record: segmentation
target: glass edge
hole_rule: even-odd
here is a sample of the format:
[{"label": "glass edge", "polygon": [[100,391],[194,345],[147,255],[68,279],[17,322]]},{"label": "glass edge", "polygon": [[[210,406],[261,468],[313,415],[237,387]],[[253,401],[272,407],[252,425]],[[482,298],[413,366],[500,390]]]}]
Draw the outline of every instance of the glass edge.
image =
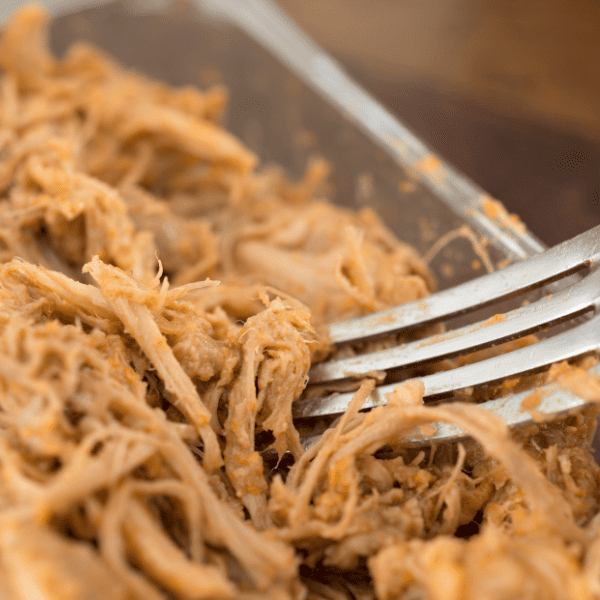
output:
[{"label": "glass edge", "polygon": [[322,49],[271,0],[191,0],[203,13],[229,22],[241,29],[278,59],[306,84],[335,107],[382,148],[413,177],[427,187],[475,230],[484,236],[510,260],[520,260],[544,250],[546,246],[530,232],[524,224],[508,215],[486,192],[435,154],[396,117],[348,75],[336,60]]}]

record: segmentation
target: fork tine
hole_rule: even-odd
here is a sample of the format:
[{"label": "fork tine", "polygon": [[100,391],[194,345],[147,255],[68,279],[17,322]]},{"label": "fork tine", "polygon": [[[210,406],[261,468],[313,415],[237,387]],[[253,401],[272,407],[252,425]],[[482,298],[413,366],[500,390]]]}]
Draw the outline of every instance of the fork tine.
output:
[{"label": "fork tine", "polygon": [[[534,371],[552,364],[600,350],[600,314],[596,314],[592,319],[567,331],[529,346],[479,362],[419,378],[424,383],[425,389],[424,397],[446,394],[462,389],[499,381]],[[293,418],[302,418],[338,414],[345,411],[354,393],[343,393],[320,398],[301,398],[293,404]],[[397,384],[388,384],[376,388],[362,408],[369,408],[386,403],[385,397]]]},{"label": "fork tine", "polygon": [[535,371],[553,364],[599,350],[600,315],[596,315],[590,320],[562,333],[534,344],[482,361],[447,371],[435,373],[423,378],[426,397],[451,393],[456,390],[496,382]]},{"label": "fork tine", "polygon": [[588,231],[525,261],[513,264],[497,272],[478,278],[456,287],[434,294],[426,299],[365,316],[360,318],[331,324],[328,329],[333,343],[339,344],[357,340],[364,340],[396,332],[400,330],[412,329],[453,317],[544,285],[593,263],[600,258],[600,225]]},{"label": "fork tine", "polygon": [[362,374],[377,370],[401,369],[420,364],[435,362],[491,346],[539,330],[542,326],[555,324],[580,315],[593,308],[600,286],[600,269],[594,269],[589,275],[566,289],[525,306],[506,313],[503,319],[493,318],[485,322],[467,326],[423,340],[418,340],[404,345],[349,358],[318,363],[311,369],[309,384],[313,384],[341,380],[347,378],[349,373]]},{"label": "fork tine", "polygon": [[[532,424],[533,420],[530,413],[521,409],[522,402],[531,394],[531,390],[526,390],[511,395],[508,399],[504,397],[487,401],[478,405],[480,407],[500,417],[509,427]],[[571,392],[560,388],[552,382],[539,388],[540,402],[536,407],[536,412],[544,413],[550,415],[559,415],[583,407],[587,401]],[[412,435],[402,439],[402,444],[407,447],[414,446],[420,447],[434,443],[441,443],[451,441],[458,441],[470,436],[453,423],[438,422],[433,424],[435,428],[435,433],[429,433],[425,436],[417,431]],[[301,437],[301,443],[306,450],[313,445],[320,439],[321,435]]]}]

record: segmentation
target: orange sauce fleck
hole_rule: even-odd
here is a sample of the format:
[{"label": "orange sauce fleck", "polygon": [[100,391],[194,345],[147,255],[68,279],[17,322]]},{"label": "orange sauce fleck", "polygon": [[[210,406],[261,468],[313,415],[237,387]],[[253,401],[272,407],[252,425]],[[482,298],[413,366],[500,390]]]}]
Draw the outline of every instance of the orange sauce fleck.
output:
[{"label": "orange sauce fleck", "polygon": [[412,182],[408,180],[403,180],[399,182],[398,187],[399,191],[403,193],[412,193],[416,191],[417,187],[416,183]]},{"label": "orange sauce fleck", "polygon": [[383,315],[385,316],[381,316],[378,320],[379,323],[384,324],[391,324],[396,323],[397,319],[391,315]]},{"label": "orange sauce fleck", "polygon": [[521,404],[520,410],[523,412],[534,409],[538,407],[542,399],[543,395],[540,390],[536,390],[524,398]]},{"label": "orange sauce fleck", "polygon": [[431,154],[422,161],[418,163],[415,167],[416,170],[422,172],[420,173],[432,174],[436,172],[441,168],[442,164],[440,160],[435,155]]},{"label": "orange sauce fleck", "polygon": [[455,269],[453,265],[449,263],[445,263],[442,267],[441,270],[444,277],[449,278],[455,275]]},{"label": "orange sauce fleck", "polygon": [[429,424],[423,424],[418,427],[418,430],[421,435],[425,437],[432,436],[436,434],[437,433],[437,429],[436,425],[432,423],[427,423]]},{"label": "orange sauce fleck", "polygon": [[487,217],[491,219],[495,219],[506,216],[506,211],[501,203],[486,196],[482,203],[482,208]]},{"label": "orange sauce fleck", "polygon": [[493,316],[486,321],[482,324],[483,326],[501,322],[505,320],[506,318],[506,314],[501,313]]},{"label": "orange sauce fleck", "polygon": [[483,195],[481,201],[481,207],[485,215],[492,220],[497,220],[499,225],[510,228],[519,233],[526,233],[526,228],[519,217],[514,214],[509,214],[501,202],[495,200],[488,196]]},{"label": "orange sauce fleck", "polygon": [[519,383],[519,379],[516,378],[512,379],[503,381],[501,387],[505,390],[509,390],[513,388]]}]

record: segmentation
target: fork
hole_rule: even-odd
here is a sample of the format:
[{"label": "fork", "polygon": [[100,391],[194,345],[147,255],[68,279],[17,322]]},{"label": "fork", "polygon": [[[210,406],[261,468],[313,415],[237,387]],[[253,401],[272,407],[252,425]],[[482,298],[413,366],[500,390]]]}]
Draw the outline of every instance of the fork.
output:
[{"label": "fork", "polygon": [[[331,360],[314,365],[309,374],[309,383],[304,395],[293,404],[293,417],[300,418],[334,415],[344,412],[353,396],[352,391],[313,398],[315,386],[343,383],[374,371],[397,372],[463,355],[529,334],[559,323],[570,322],[575,326],[531,345],[471,364],[421,377],[425,389],[424,398],[433,399],[538,371],[552,364],[600,351],[600,225],[529,259],[430,296],[425,299],[355,319],[331,324],[328,329],[334,345],[354,344],[419,328],[469,313],[555,282],[553,289],[563,283],[562,289],[509,312],[435,336],[386,349],[337,360]],[[521,402],[532,390],[485,402],[480,405],[499,415],[511,426],[528,422],[532,417],[521,409]],[[553,415],[584,406],[585,400],[552,385],[545,385],[538,410]],[[456,426],[439,424],[435,434],[411,441],[450,441],[464,436]],[[372,392],[362,408],[366,409],[387,403],[385,397],[398,383],[384,383]],[[577,317],[587,316],[583,323]]]}]

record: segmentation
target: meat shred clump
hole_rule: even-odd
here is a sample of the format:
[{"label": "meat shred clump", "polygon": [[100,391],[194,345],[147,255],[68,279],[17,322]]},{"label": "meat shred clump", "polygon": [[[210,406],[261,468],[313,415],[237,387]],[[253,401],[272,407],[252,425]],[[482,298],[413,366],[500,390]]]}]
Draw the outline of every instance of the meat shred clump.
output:
[{"label": "meat shred clump", "polygon": [[[304,389],[310,365],[328,353],[326,324],[428,296],[434,284],[426,265],[412,248],[400,242],[369,209],[356,212],[331,205],[323,195],[326,165],[314,161],[301,182],[289,182],[280,170],[259,168],[257,157],[219,124],[227,99],[223,89],[173,88],[125,70],[92,46],[76,45],[59,61],[50,54],[45,41],[47,18],[38,8],[27,8],[6,27],[0,45],[0,598],[15,599],[163,600],[168,599],[411,599],[600,598],[600,470],[590,452],[596,408],[514,432],[476,405],[460,402],[425,407],[419,381],[398,385],[386,405],[365,413],[358,411],[375,382],[363,380],[347,413],[306,452],[292,418],[292,405]],[[472,439],[419,451],[402,445],[403,438],[438,421],[458,424]],[[554,376],[600,400],[598,381],[569,367],[555,367]]]}]

